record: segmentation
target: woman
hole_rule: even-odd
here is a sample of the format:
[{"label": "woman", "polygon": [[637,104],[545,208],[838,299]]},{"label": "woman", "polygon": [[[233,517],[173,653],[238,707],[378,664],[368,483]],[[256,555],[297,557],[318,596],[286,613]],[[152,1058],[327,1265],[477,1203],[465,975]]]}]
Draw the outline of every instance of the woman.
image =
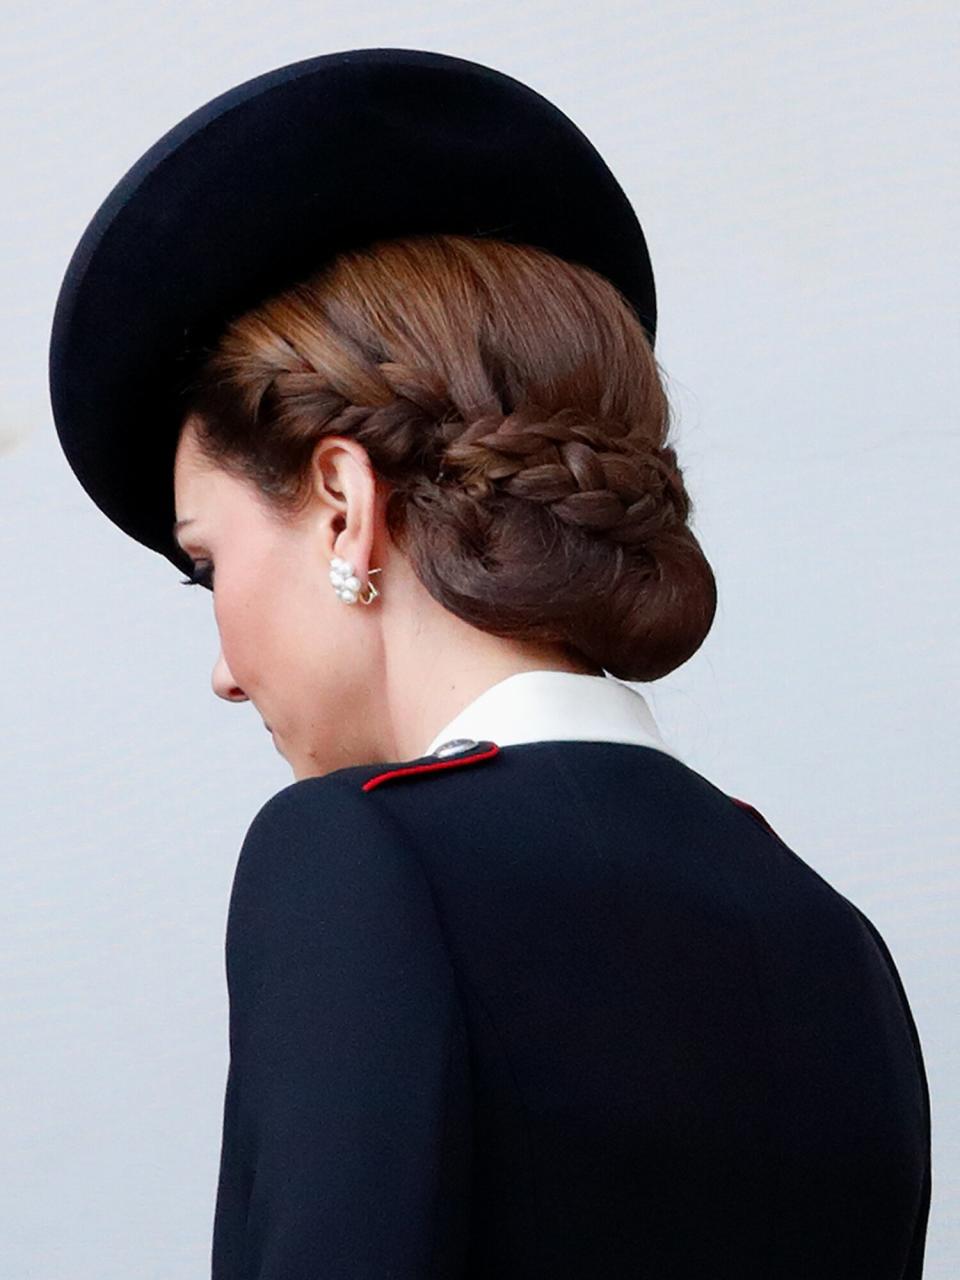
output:
[{"label": "woman", "polygon": [[118,184],[81,240],[60,293],[51,348],[51,391],[59,435],[79,479],[113,521],[212,591],[221,647],[212,682],[219,696],[254,703],[296,778],[257,812],[240,850],[226,928],[231,1045],[211,1267],[215,1280],[386,1277],[678,1277],[875,1280],[921,1276],[930,1193],[930,1104],[918,1036],[892,957],[871,921],[782,842],[754,808],[719,791],[667,747],[635,682],[673,671],[701,646],[715,615],[715,580],[694,533],[656,357],[654,284],[642,232],[612,174],[575,125],[536,93],[488,68],[424,51],[376,49],[329,55],[278,69],[219,97],[164,136]]}]

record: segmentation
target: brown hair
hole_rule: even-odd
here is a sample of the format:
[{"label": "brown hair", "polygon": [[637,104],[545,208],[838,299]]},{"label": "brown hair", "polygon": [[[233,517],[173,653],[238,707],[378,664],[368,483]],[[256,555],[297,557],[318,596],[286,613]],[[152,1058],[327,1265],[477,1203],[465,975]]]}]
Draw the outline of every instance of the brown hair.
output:
[{"label": "brown hair", "polygon": [[671,414],[657,360],[639,319],[613,284],[595,272],[535,247],[485,238],[437,234],[393,239],[341,254],[318,272],[230,322],[188,389],[187,415],[197,415],[197,443],[208,460],[253,483],[274,513],[295,516],[310,498],[312,449],[326,435],[350,436],[366,449],[375,473],[389,486],[386,526],[427,591],[448,610],[484,632],[523,640],[560,643],[621,680],[650,681],[669,673],[697,651],[709,630],[717,607],[715,577],[688,522],[692,510],[673,447],[665,445]]}]

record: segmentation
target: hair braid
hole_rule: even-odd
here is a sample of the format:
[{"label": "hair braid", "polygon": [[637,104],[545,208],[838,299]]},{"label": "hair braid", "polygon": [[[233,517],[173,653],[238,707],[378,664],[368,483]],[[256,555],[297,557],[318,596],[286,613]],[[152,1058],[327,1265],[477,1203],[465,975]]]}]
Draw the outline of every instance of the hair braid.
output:
[{"label": "hair braid", "polygon": [[696,651],[710,629],[716,606],[716,582],[689,521],[692,508],[673,446],[666,443],[670,411],[657,363],[640,321],[607,279],[535,247],[452,234],[391,240],[342,254],[322,271],[230,322],[187,391],[184,419],[197,421],[199,442],[212,461],[252,481],[281,513],[293,514],[312,498],[312,450],[327,435],[346,435],[365,447],[376,475],[389,487],[387,526],[426,588],[444,607],[478,628],[507,637],[564,644],[620,679],[651,680],[668,673]]}]

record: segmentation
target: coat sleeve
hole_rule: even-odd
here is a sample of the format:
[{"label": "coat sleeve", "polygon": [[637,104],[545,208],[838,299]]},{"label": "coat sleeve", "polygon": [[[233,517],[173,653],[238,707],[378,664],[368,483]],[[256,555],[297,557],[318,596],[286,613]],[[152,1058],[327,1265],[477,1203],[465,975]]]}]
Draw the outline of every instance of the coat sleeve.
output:
[{"label": "coat sleeve", "polygon": [[226,966],[230,1008],[230,1050],[212,1256],[212,1280],[417,1280],[460,1277],[465,1273],[470,1201],[471,1103],[466,1032],[455,978],[428,883],[415,855],[385,814],[345,781],[327,777],[300,780],[271,797],[256,815],[240,849],[227,918]]},{"label": "coat sleeve", "polygon": [[929,1087],[919,1034],[900,974],[885,940],[875,925],[859,907],[851,903],[855,912],[873,937],[889,971],[897,991],[912,1042],[922,1101],[922,1132],[920,1136],[923,1153],[923,1169],[910,1247],[901,1280],[921,1280],[923,1274],[926,1239],[931,1201],[932,1181],[931,1108]]}]

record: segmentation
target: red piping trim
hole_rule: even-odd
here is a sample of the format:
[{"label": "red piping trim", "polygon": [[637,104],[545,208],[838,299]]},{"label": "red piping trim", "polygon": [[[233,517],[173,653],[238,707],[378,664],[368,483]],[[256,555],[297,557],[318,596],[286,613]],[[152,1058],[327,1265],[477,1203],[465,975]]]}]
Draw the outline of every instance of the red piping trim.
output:
[{"label": "red piping trim", "polygon": [[728,797],[736,804],[749,813],[763,825],[765,829],[779,838],[776,832],[760,811],[751,804],[741,799],[732,796]]},{"label": "red piping trim", "polygon": [[367,779],[362,785],[362,791],[368,791],[381,784],[390,780],[415,774],[426,773],[459,766],[490,758],[498,754],[500,747],[493,743],[487,751],[471,754],[393,769]]}]

